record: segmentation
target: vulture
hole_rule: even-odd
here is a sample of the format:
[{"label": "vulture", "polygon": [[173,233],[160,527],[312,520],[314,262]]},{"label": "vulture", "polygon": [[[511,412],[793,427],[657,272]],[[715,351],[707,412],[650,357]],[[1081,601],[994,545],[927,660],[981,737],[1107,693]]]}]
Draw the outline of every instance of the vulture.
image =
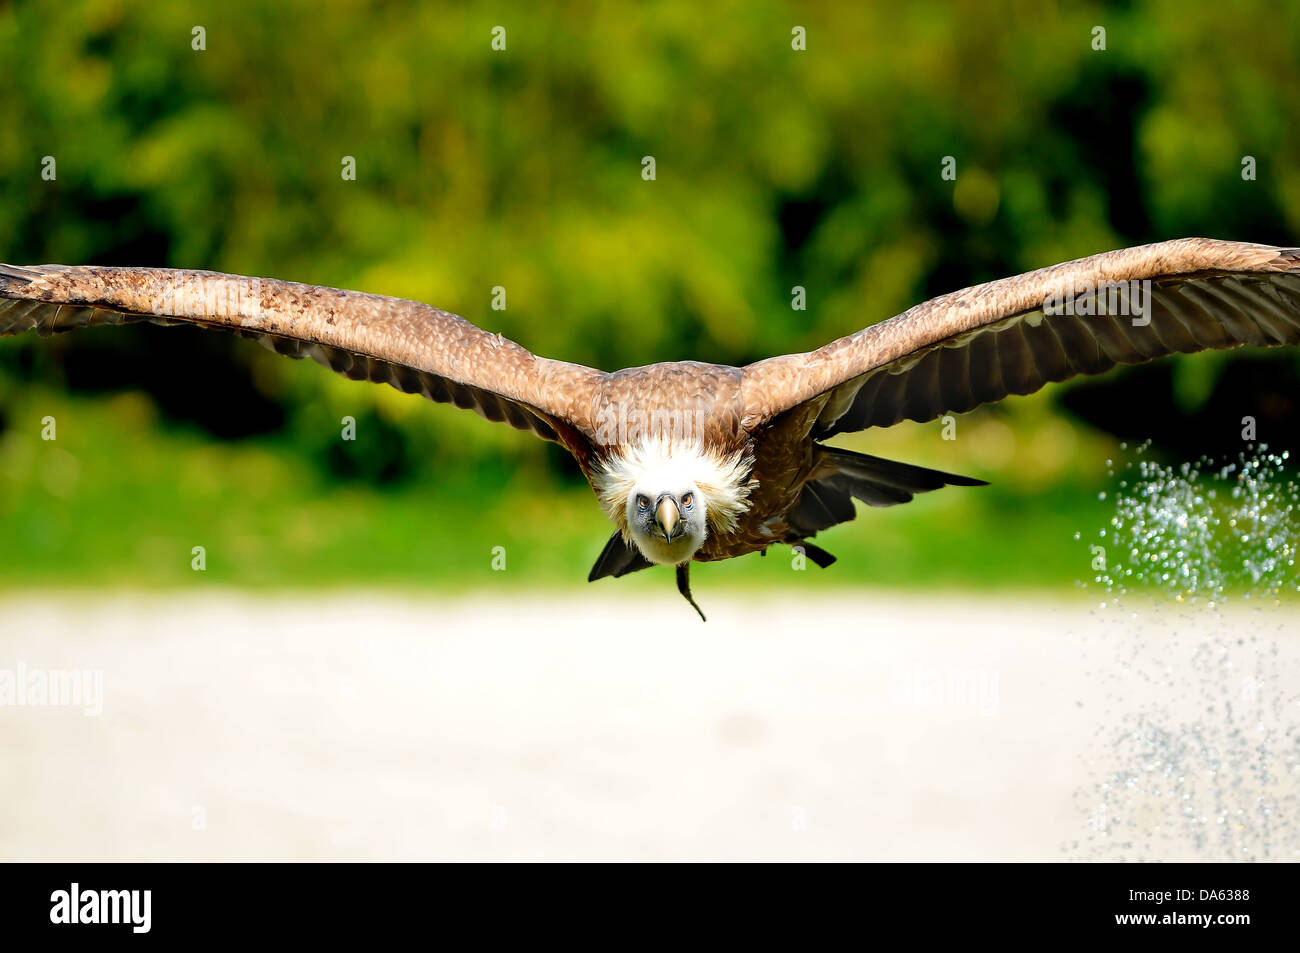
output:
[{"label": "vulture", "polygon": [[0,336],[33,330],[43,336],[86,326],[142,321],[220,329],[251,337],[284,356],[310,358],[352,379],[376,381],[481,414],[558,443],[574,457],[615,529],[588,578],[618,577],[655,565],[674,566],[678,590],[704,619],[690,592],[689,565],[792,545],[823,568],[835,558],[809,541],[819,532],[855,517],[855,499],[871,506],[893,506],[940,487],[984,485],[982,481],[833,447],[824,442],[837,435],[962,412],[1080,374],[1094,374],[1180,352],[1300,344],[1300,249],[1190,238],[1116,250],[951,292],[808,352],[773,357],[741,368],[683,360],[607,372],[537,356],[508,339],[426,304],[368,293],[195,270],[93,266],[0,266]]}]

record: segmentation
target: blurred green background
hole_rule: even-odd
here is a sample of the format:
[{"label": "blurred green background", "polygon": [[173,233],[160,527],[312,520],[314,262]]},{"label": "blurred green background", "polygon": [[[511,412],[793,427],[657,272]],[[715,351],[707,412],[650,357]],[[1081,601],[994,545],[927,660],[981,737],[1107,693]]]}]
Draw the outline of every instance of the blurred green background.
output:
[{"label": "blurred green background", "polygon": [[[735,364],[817,346],[948,290],[1117,247],[1193,234],[1292,245],[1300,238],[1300,6],[1273,3],[1088,5],[681,3],[541,5],[513,0],[477,7],[389,2],[140,4],[88,0],[0,7],[0,260],[206,268],[384,293],[432,302],[545,355],[607,368],[689,358]],[[0,340],[0,586],[102,584],[383,585],[495,589],[582,582],[611,529],[574,467],[555,446],[465,413],[279,358],[246,341],[186,329],[130,328]],[[1089,573],[1085,536],[1109,518],[1107,462],[1123,440],[1153,438],[1156,453],[1173,460],[1241,450],[1240,417],[1252,413],[1273,448],[1300,448],[1299,360],[1289,352],[1188,357],[1053,388],[961,417],[956,441],[941,440],[941,424],[907,425],[842,441],[853,448],[988,479],[991,488],[947,490],[891,510],[872,510],[818,538],[841,562],[792,576],[787,552],[705,568],[695,590],[721,584],[1068,587]],[[666,574],[647,573],[601,586],[667,587]],[[343,415],[357,418],[357,442],[338,439]],[[190,550],[206,547],[207,573],[192,573]],[[792,286],[807,288],[807,311],[790,308]],[[40,440],[43,417],[57,418],[58,440]],[[490,309],[492,287],[506,287],[507,310]],[[940,178],[943,157],[956,159],[956,182]],[[657,179],[642,180],[642,157],[655,156]],[[806,51],[791,50],[794,26],[806,28]],[[507,573],[491,570],[496,546],[505,547]],[[1242,157],[1255,157],[1257,178],[1242,180]],[[342,157],[355,157],[356,181],[341,177]],[[506,50],[491,49],[493,27],[505,27]],[[56,158],[57,179],[41,178],[44,156]],[[194,26],[204,27],[206,50],[192,49]],[[1094,26],[1106,28],[1106,50],[1094,50]]]}]

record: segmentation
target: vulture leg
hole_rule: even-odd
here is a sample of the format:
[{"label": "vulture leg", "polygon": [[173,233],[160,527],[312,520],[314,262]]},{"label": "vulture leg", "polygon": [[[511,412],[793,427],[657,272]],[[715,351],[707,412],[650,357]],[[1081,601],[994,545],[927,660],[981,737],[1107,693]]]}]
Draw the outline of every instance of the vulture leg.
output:
[{"label": "vulture leg", "polygon": [[688,561],[676,567],[676,577],[678,590],[686,599],[699,615],[702,621],[707,621],[706,617],[694,600],[690,592],[689,575],[690,562]]}]

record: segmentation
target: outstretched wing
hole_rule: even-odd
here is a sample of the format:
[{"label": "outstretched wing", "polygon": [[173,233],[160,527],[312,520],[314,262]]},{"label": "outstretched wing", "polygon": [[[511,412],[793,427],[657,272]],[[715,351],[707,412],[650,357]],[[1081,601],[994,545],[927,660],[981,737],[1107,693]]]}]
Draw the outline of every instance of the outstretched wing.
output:
[{"label": "outstretched wing", "polygon": [[604,374],[591,368],[540,358],[501,335],[488,333],[455,315],[417,302],[283,281],[188,270],[51,265],[32,267],[0,266],[0,336],[34,330],[43,335],[94,325],[146,321],[223,329],[254,338],[279,353],[296,358],[309,357],[350,378],[391,384],[401,390],[473,410],[489,420],[506,422],[550,440],[559,439],[558,429],[589,431],[591,396]]},{"label": "outstretched wing", "polygon": [[1026,394],[1075,375],[1100,373],[1120,364],[1142,363],[1174,353],[1252,345],[1275,346],[1300,343],[1300,249],[1191,238],[1119,250],[972,287],[927,301],[900,315],[810,352],[774,358],[745,367],[742,384],[746,423],[751,427],[800,406],[808,409],[812,435],[818,438],[911,420],[924,422],[950,412],[963,412],[1011,394]]}]

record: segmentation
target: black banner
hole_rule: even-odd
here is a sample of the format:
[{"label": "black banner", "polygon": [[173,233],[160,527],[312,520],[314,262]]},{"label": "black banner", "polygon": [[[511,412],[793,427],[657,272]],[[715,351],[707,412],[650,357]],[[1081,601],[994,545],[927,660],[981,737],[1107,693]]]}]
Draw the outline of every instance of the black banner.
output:
[{"label": "black banner", "polygon": [[533,933],[534,941],[552,940],[561,923],[564,937],[592,937],[617,948],[629,937],[681,938],[689,923],[733,936],[758,931],[769,940],[782,930],[808,941],[830,930],[862,942],[987,942],[999,939],[1138,939],[1181,944],[1201,938],[1217,945],[1295,936],[1294,870],[1286,866],[1171,865],[826,865],[797,871],[692,865],[676,870],[637,869],[547,871],[482,865],[228,864],[217,865],[107,864],[12,864],[0,869],[4,882],[0,911],[6,940],[70,940],[74,942],[275,939],[402,939],[415,930],[424,937],[496,934],[512,925]]}]

